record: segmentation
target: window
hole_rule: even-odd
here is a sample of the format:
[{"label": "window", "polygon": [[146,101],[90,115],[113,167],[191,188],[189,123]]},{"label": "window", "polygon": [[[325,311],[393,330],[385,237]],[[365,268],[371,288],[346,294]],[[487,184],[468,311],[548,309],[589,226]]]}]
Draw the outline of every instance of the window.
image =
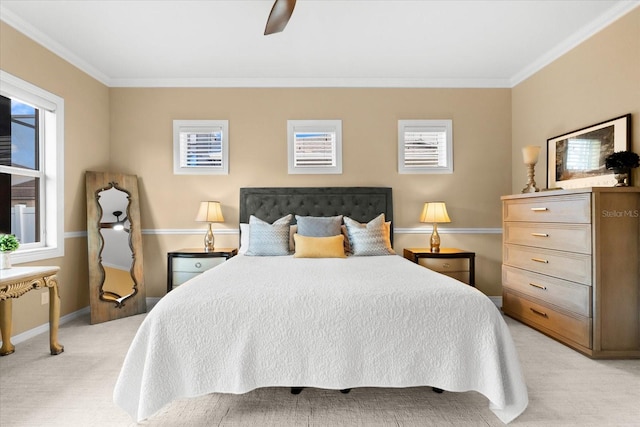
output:
[{"label": "window", "polygon": [[64,100],[59,97],[5,72],[0,70],[0,233],[15,234],[21,245],[12,258],[15,263],[35,261],[64,255],[64,181],[63,164],[64,142]]},{"label": "window", "polygon": [[288,120],[288,174],[342,174],[342,153],[341,120]]},{"label": "window", "polygon": [[228,120],[173,120],[174,142],[174,174],[228,174]]},{"label": "window", "polygon": [[597,139],[569,138],[567,141],[567,148],[566,169],[576,171],[589,171],[598,170],[600,166],[601,150],[601,141]]},{"label": "window", "polygon": [[453,173],[452,134],[452,120],[398,120],[398,173],[403,174],[417,173],[421,174],[438,173]]}]

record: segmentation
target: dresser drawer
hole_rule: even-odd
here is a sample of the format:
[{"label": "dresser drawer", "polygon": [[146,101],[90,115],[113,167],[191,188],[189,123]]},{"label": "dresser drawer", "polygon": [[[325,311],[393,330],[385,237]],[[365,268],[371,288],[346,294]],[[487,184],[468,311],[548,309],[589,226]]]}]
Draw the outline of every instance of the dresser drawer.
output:
[{"label": "dresser drawer", "polygon": [[503,206],[503,221],[544,222],[581,223],[591,223],[590,204],[590,194],[577,194],[566,196],[543,196],[534,198],[505,200]]},{"label": "dresser drawer", "polygon": [[590,255],[515,245],[505,244],[503,248],[503,263],[510,266],[532,271],[543,274],[556,277],[560,277],[564,279],[588,285],[592,285],[591,257]]},{"label": "dresser drawer", "polygon": [[420,258],[418,261],[419,264],[428,268],[435,271],[443,273],[452,272],[469,272],[469,260],[462,258],[455,258],[441,259],[435,258]]},{"label": "dresser drawer", "polygon": [[503,287],[519,292],[546,302],[553,305],[586,317],[591,317],[591,299],[592,287],[528,271],[506,266],[502,266],[502,279]]},{"label": "dresser drawer", "polygon": [[588,254],[592,254],[591,241],[591,224],[568,224],[546,223],[504,222],[504,242],[507,243],[573,252]]},{"label": "dresser drawer", "polygon": [[224,257],[196,258],[182,257],[174,257],[172,261],[173,272],[186,272],[201,273],[209,269],[219,265],[227,259]]},{"label": "dresser drawer", "polygon": [[503,292],[503,310],[506,314],[520,319],[535,326],[543,328],[556,333],[582,346],[589,348],[591,347],[591,331],[592,323],[590,318],[578,316],[571,316],[561,313],[541,304],[536,303],[507,291]]}]

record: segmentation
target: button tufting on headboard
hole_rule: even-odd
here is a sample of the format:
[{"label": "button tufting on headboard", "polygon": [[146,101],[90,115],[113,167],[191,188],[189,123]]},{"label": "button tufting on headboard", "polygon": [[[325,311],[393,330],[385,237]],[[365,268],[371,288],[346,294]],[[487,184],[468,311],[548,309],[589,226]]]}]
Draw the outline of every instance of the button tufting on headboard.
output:
[{"label": "button tufting on headboard", "polygon": [[[381,213],[385,214],[386,221],[393,221],[392,189],[387,187],[267,187],[255,188],[248,187],[240,189],[240,223],[248,223],[251,214],[270,223],[290,213],[294,215],[295,224],[295,215],[308,216],[328,216],[343,215],[348,216],[359,222],[367,222],[374,218]],[[393,243],[393,232],[391,238]]]}]

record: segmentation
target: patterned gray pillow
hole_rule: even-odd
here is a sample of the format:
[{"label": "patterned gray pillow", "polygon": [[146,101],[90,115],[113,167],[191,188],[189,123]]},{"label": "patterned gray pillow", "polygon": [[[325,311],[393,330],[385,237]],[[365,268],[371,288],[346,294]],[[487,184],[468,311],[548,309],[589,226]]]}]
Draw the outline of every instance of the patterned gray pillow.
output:
[{"label": "patterned gray pillow", "polygon": [[343,217],[342,215],[327,217],[300,216],[296,215],[296,219],[298,228],[297,233],[302,236],[313,237],[329,237],[341,234],[341,228]]},{"label": "patterned gray pillow", "polygon": [[385,219],[384,214],[381,214],[366,224],[362,224],[350,218],[345,216],[344,220],[351,248],[351,251],[354,256],[366,256],[389,255],[395,254],[395,252],[390,246],[386,237],[387,231],[385,227]]},{"label": "patterned gray pillow", "polygon": [[245,255],[252,256],[275,256],[290,255],[289,241],[291,214],[277,220],[272,225],[252,215],[250,217],[250,222],[249,246]]}]

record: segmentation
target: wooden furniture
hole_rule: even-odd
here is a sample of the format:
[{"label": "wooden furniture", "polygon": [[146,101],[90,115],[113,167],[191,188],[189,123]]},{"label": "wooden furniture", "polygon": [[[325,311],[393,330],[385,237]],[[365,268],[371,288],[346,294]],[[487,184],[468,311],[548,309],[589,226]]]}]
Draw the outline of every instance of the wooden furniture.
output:
[{"label": "wooden furniture", "polygon": [[553,191],[503,196],[503,263],[502,272],[504,313],[593,358],[640,358],[640,233],[640,187],[605,187]]},{"label": "wooden furniture", "polygon": [[60,300],[56,273],[60,270],[58,266],[49,266],[45,267],[15,267],[8,269],[0,270],[0,330],[2,338],[2,345],[0,349],[0,357],[13,353],[15,349],[11,342],[12,322],[12,298],[18,298],[31,290],[46,287],[49,291],[49,313],[50,351],[52,355],[60,354],[65,348],[58,343],[58,333],[60,309]]},{"label": "wooden furniture", "polygon": [[167,253],[168,258],[167,285],[167,293],[176,287],[207,270],[218,265],[237,254],[237,248],[217,248],[213,251],[206,252],[201,248],[189,248]]},{"label": "wooden furniture", "polygon": [[423,266],[451,277],[475,287],[475,253],[454,248],[440,248],[440,252],[431,252],[429,248],[405,248],[403,252],[405,258]]}]

